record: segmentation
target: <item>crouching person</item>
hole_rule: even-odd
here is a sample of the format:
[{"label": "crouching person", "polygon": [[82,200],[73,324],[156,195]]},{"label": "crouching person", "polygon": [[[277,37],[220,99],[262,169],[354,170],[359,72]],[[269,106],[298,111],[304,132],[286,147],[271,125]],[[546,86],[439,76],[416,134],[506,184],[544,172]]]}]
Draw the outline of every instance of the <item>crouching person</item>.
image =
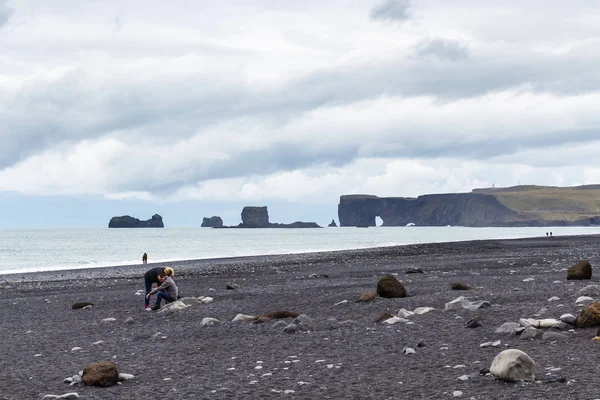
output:
[{"label": "crouching person", "polygon": [[156,301],[155,305],[150,309],[157,310],[161,308],[161,303],[164,298],[165,303],[170,303],[177,300],[178,296],[178,289],[173,279],[174,273],[173,268],[167,267],[158,277],[160,285],[151,291],[145,296],[149,299],[151,295],[156,294]]}]

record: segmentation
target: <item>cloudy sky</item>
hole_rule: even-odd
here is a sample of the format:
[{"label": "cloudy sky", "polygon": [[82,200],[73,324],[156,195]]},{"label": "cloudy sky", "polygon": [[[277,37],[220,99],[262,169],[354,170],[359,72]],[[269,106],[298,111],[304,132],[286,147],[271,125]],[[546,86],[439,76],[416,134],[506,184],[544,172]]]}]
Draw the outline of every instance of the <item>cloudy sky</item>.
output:
[{"label": "cloudy sky", "polygon": [[199,226],[203,216],[221,215],[227,224],[238,224],[242,205],[268,205],[272,222],[313,221],[324,224],[337,217],[337,205],[341,194],[365,193],[383,196],[416,196],[429,193],[467,192],[477,187],[529,184],[565,186],[600,183],[600,8],[595,0],[552,1],[408,0],[313,1],[249,0],[226,1],[0,0],[0,226],[105,226],[111,216],[128,214],[145,220],[157,211],[169,226]]}]

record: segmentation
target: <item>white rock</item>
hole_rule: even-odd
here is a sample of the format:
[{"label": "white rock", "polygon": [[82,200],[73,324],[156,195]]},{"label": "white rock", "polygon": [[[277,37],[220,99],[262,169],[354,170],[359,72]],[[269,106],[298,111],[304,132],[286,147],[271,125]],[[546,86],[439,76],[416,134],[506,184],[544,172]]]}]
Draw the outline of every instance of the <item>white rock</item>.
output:
[{"label": "white rock", "polygon": [[405,355],[414,354],[416,354],[416,350],[415,352],[414,348],[410,347],[404,347],[403,351]]},{"label": "white rock", "polygon": [[494,347],[499,347],[501,345],[501,341],[499,340],[492,342],[491,346]]},{"label": "white rock", "polygon": [[457,378],[457,379],[461,381],[465,381],[469,380],[469,376],[467,375],[462,375]]},{"label": "white rock", "polygon": [[232,321],[232,322],[245,321],[255,318],[254,316],[242,314],[237,314]]},{"label": "white rock", "polygon": [[524,279],[523,278],[523,282],[528,282],[536,280],[532,277]]},{"label": "white rock", "polygon": [[283,393],[286,394],[291,394],[295,393],[295,391],[290,389],[286,390],[285,389]]},{"label": "white rock", "polygon": [[71,353],[72,352],[78,351],[82,349],[81,347],[74,347],[71,349]]},{"label": "white rock", "polygon": [[94,341],[93,345],[98,345],[103,344],[106,342],[102,340],[100,340],[95,342]]},{"label": "white rock", "polygon": [[397,316],[394,316],[383,321],[383,323],[390,324],[395,324],[399,322],[408,322],[408,320],[404,318],[401,318]]},{"label": "white rock", "polygon": [[118,376],[118,380],[121,381],[125,381],[133,379],[135,377],[133,374],[123,373],[119,373]]},{"label": "white rock", "polygon": [[577,304],[584,303],[590,303],[594,302],[594,299],[592,297],[586,296],[580,296],[576,301],[575,303]]},{"label": "white rock", "polygon": [[214,301],[213,297],[207,296],[205,297],[201,297],[203,298],[199,299],[203,304],[207,304],[212,302]]},{"label": "white rock", "polygon": [[536,364],[533,359],[524,352],[517,349],[509,349],[501,352],[496,356],[492,362],[490,369],[491,374],[504,381],[535,381],[535,372]]},{"label": "white rock", "polygon": [[457,398],[462,396],[463,394],[463,392],[459,390],[455,390],[454,392],[453,390],[453,394],[452,392],[453,397]]},{"label": "white rock", "polygon": [[400,309],[397,315],[397,316],[402,318],[406,318],[415,314],[413,313],[415,312],[407,310],[403,308],[401,309]]},{"label": "white rock", "polygon": [[179,311],[184,309],[188,307],[188,305],[187,305],[181,301],[178,300],[167,304],[160,309],[159,312],[162,313],[171,313]]},{"label": "white rock", "polygon": [[347,304],[348,302],[348,300],[343,300],[341,301],[340,301],[334,304],[334,306],[342,305],[343,304]]},{"label": "white rock", "polygon": [[421,315],[429,312],[435,310],[435,308],[431,307],[418,307],[413,310],[413,313],[417,315]]},{"label": "white rock", "polygon": [[484,348],[492,346],[493,342],[485,342],[480,344],[480,348]]},{"label": "white rock", "polygon": [[206,318],[203,318],[200,324],[200,326],[204,327],[205,326],[209,326],[213,325],[220,324],[220,322],[218,319],[209,317],[204,317]]},{"label": "white rock", "polygon": [[112,322],[116,321],[116,319],[111,317],[103,319],[102,318],[102,322]]},{"label": "white rock", "polygon": [[66,393],[62,395],[51,395],[51,394],[43,396],[43,400],[46,399],[76,399],[80,397],[77,392],[69,392],[71,393]]},{"label": "white rock", "polygon": [[549,297],[548,302],[556,301],[559,301],[560,299],[559,297],[555,296],[554,296],[550,298]]}]

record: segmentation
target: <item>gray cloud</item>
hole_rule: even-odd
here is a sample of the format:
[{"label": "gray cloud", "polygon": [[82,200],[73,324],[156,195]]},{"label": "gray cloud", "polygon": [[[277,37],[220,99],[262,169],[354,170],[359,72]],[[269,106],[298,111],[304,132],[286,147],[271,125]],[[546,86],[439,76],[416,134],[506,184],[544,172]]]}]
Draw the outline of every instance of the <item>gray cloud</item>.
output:
[{"label": "gray cloud", "polygon": [[4,0],[0,0],[0,28],[7,23],[10,18],[12,14],[13,10],[6,5],[6,1]]},{"label": "gray cloud", "polygon": [[461,60],[467,58],[469,52],[468,47],[460,42],[442,39],[435,39],[421,42],[416,49],[417,55],[422,57],[433,56],[443,59],[453,61]]},{"label": "gray cloud", "polygon": [[372,9],[370,15],[372,19],[392,20],[399,21],[405,21],[411,18],[412,10],[411,4],[410,0],[385,0],[382,4]]}]

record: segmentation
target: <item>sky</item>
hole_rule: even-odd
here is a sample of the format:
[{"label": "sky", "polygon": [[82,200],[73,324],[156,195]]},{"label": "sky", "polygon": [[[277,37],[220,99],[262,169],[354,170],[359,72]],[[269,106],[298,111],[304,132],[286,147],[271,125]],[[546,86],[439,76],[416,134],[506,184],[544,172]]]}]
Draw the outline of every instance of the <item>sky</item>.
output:
[{"label": "sky", "polygon": [[468,192],[475,188],[525,184],[567,186],[600,183],[600,8],[596,0],[505,0],[498,2],[475,0],[333,0],[327,1],[239,0],[235,1],[149,0],[114,1],[110,0],[0,0],[0,227],[105,227],[112,216],[127,215],[146,220],[158,212],[168,227],[199,226],[203,217],[221,215],[226,225],[237,225],[243,205],[268,206],[271,222],[315,221],[323,226],[335,218],[340,195],[361,193],[382,196],[416,197],[423,194]]}]

